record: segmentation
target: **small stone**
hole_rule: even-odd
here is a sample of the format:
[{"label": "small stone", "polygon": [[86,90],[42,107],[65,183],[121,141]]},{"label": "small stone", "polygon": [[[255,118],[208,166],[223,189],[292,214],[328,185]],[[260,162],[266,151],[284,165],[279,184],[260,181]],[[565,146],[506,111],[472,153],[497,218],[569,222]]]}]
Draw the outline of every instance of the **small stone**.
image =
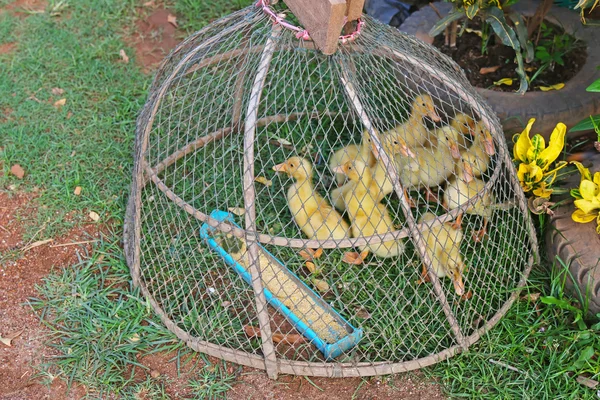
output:
[{"label": "small stone", "polygon": [[161,375],[160,374],[159,372],[155,370],[151,370],[150,374],[152,378],[156,379],[157,378]]}]

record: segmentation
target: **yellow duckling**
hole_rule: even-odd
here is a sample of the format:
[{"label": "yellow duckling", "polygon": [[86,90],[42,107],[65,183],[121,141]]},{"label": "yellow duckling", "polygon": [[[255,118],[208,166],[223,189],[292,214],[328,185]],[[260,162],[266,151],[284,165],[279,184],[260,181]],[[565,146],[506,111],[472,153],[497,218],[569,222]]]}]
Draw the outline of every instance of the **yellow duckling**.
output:
[{"label": "yellow duckling", "polygon": [[433,122],[439,122],[441,119],[436,110],[435,105],[431,97],[427,94],[422,94],[413,99],[411,113],[407,121],[397,126],[388,132],[399,138],[403,139],[409,148],[413,148],[424,145],[430,140],[430,133],[426,126],[422,121],[423,117],[428,116]]},{"label": "yellow duckling", "polygon": [[[472,137],[476,122],[473,118],[463,113],[457,113],[455,117],[451,119],[449,125],[456,130],[459,134],[457,137],[457,143],[461,152],[462,152],[469,148],[469,143],[466,138],[467,135]],[[433,147],[437,146],[437,138],[433,136],[430,139],[430,144],[426,143],[426,147]]]},{"label": "yellow duckling", "polygon": [[484,126],[483,122],[479,121],[475,125],[473,130],[475,137],[471,146],[466,151],[461,151],[461,155],[464,160],[471,165],[473,176],[480,177],[486,172],[490,164],[491,158],[495,153],[495,147],[493,138],[490,132]]},{"label": "yellow duckling", "polygon": [[418,189],[425,188],[427,195],[427,201],[438,201],[437,196],[431,191],[431,187],[439,186],[443,183],[453,174],[455,167],[455,159],[460,158],[460,153],[456,140],[458,133],[455,129],[449,126],[445,126],[435,131],[437,139],[438,145],[435,149],[423,147],[411,149],[415,155],[413,158],[402,158],[396,157],[400,180],[404,188],[406,196],[408,199],[407,190]]},{"label": "yellow duckling", "polygon": [[[381,160],[377,160],[376,164],[371,168],[372,178],[369,188],[374,197],[376,202],[380,202],[384,197],[393,191],[393,184],[386,169]],[[406,157],[415,156],[402,139],[396,138],[387,134],[382,134],[381,139],[384,150],[391,158],[393,162],[396,153]],[[344,198],[345,194],[355,186],[355,182],[350,181],[331,191],[331,196],[334,207],[341,211],[345,210]],[[376,152],[374,145],[373,152]]]},{"label": "yellow duckling", "polygon": [[[394,225],[388,211],[384,205],[376,201],[377,194],[371,192],[372,171],[360,160],[349,161],[336,168],[336,172],[343,173],[355,184],[353,190],[349,190],[344,197],[344,202],[351,220],[351,230],[353,237],[361,237],[385,234],[394,230]],[[347,253],[343,256],[345,262],[358,265],[362,263],[370,251],[377,256],[385,258],[398,256],[404,252],[405,246],[403,239],[389,241],[360,246],[361,253]]]},{"label": "yellow duckling", "polygon": [[350,229],[349,225],[338,212],[333,209],[323,197],[318,194],[314,188],[312,180],[312,165],[308,160],[298,157],[291,157],[283,163],[273,166],[273,170],[277,172],[284,172],[296,180],[289,188],[287,192],[287,202],[291,213],[297,225],[308,238],[321,240],[334,239],[341,239],[349,237]]},{"label": "yellow duckling", "polygon": [[[443,199],[444,207],[449,210],[455,209],[480,193],[484,189],[485,182],[475,177],[470,163],[464,159],[456,165],[456,175],[450,182],[445,190]],[[465,213],[483,216],[483,229],[473,233],[473,240],[477,242],[482,241],[486,232],[488,221],[493,216],[493,210],[491,205],[495,203],[495,199],[492,193],[488,192],[467,209]],[[455,228],[459,229],[462,223],[463,214],[459,213],[454,223]]]},{"label": "yellow duckling", "polygon": [[[422,230],[426,246],[426,252],[430,260],[433,271],[439,278],[448,277],[452,280],[455,291],[457,295],[462,296],[464,292],[463,273],[465,269],[465,264],[460,253],[460,247],[463,236],[462,230],[449,223],[444,223],[431,228]],[[427,212],[419,219],[419,223],[426,223],[434,221],[436,217],[433,213]],[[428,274],[427,267],[423,264],[421,278],[419,283],[428,282],[429,278]]]},{"label": "yellow duckling", "polygon": [[[359,145],[354,144],[348,145],[334,152],[329,161],[330,170],[341,165],[350,160],[359,159],[365,163],[370,167],[374,166],[376,160],[371,150],[371,141],[369,132],[365,129],[362,134],[361,144]],[[345,182],[346,178],[343,174],[336,174],[335,178],[338,185],[339,186]]]}]

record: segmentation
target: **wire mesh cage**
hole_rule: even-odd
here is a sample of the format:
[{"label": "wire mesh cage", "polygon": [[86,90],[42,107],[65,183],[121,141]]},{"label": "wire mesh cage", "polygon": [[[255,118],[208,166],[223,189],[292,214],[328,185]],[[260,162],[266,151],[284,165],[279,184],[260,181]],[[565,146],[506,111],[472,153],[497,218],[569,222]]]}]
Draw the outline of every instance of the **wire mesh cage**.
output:
[{"label": "wire mesh cage", "polygon": [[192,348],[223,359],[266,370],[273,377],[280,373],[337,377],[379,375],[415,369],[441,361],[471,346],[507,312],[537,259],[535,233],[497,119],[451,60],[427,45],[364,16],[350,40],[344,40],[333,55],[326,56],[262,8],[253,6],[228,16],[199,31],[180,44],[162,64],[151,87],[149,99],[138,119],[132,192],[128,205],[125,233],[126,257],[134,280],[167,327]]}]

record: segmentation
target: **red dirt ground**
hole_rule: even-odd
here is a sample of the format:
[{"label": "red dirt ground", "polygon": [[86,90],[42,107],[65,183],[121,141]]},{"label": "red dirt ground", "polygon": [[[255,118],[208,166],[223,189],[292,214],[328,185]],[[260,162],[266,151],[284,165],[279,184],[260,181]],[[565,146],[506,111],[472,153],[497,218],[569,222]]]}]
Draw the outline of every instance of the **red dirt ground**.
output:
[{"label": "red dirt ground", "polygon": [[[77,253],[82,251],[81,246],[50,247],[60,244],[89,240],[90,236],[98,236],[98,229],[93,226],[87,226],[73,230],[63,237],[55,239],[51,242],[31,249],[0,264],[0,305],[0,334],[5,337],[13,333],[23,330],[22,334],[13,340],[12,348],[0,343],[0,399],[6,400],[29,399],[70,399],[81,398],[84,393],[83,389],[78,387],[72,389],[70,393],[66,394],[66,385],[59,379],[55,379],[49,387],[40,383],[39,379],[34,378],[35,370],[31,367],[40,363],[44,357],[51,355],[50,349],[44,345],[46,331],[33,311],[26,303],[28,298],[36,296],[35,285],[41,283],[42,278],[49,274],[52,269],[66,267],[77,261]],[[23,194],[10,195],[6,193],[0,193],[0,253],[5,254],[22,248],[27,245],[22,238],[22,223],[16,218],[21,213],[26,213],[30,207],[31,196]],[[45,239],[42,229],[38,240]]]},{"label": "red dirt ground", "polygon": [[30,13],[40,12],[44,11],[47,5],[47,0],[16,0],[9,4],[4,7],[4,10],[11,12],[20,17],[26,17]]},{"label": "red dirt ground", "polygon": [[151,2],[147,2],[148,5],[143,7],[139,10],[142,17],[136,22],[136,30],[129,39],[125,40],[136,50],[136,61],[143,69],[147,73],[151,72],[168,54],[181,40],[176,37],[177,31],[175,26],[167,20],[170,15],[175,15],[173,11],[168,10]]}]

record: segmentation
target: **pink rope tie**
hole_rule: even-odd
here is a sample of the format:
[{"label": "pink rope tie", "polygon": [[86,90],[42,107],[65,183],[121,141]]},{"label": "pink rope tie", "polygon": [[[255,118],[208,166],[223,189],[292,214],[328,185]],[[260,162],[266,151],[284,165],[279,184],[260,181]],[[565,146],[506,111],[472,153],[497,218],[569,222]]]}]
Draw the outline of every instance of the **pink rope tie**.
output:
[{"label": "pink rope tie", "polygon": [[[261,7],[264,13],[269,16],[272,21],[276,24],[278,24],[287,29],[296,32],[295,37],[299,39],[307,41],[311,39],[309,32],[305,29],[294,25],[290,23],[278,15],[269,5],[269,0],[258,0],[256,4],[257,7]],[[353,41],[359,36],[365,23],[362,19],[357,19],[357,25],[355,31],[347,35],[343,35],[339,37],[339,41],[343,44]],[[347,24],[347,16],[344,19],[344,24]]]}]

